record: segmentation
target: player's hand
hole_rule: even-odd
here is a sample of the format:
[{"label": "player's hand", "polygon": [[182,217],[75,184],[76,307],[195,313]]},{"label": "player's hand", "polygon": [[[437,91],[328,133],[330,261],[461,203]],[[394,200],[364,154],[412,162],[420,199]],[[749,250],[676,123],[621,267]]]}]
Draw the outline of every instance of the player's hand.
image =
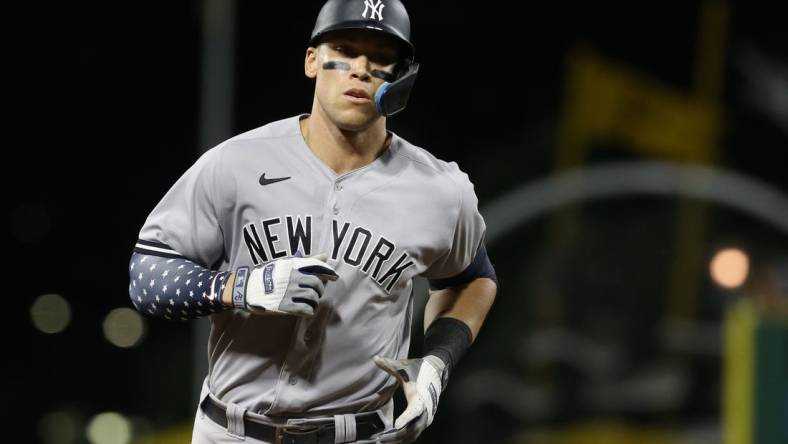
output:
[{"label": "player's hand", "polygon": [[397,379],[404,392],[407,403],[407,407],[395,421],[393,430],[382,433],[369,442],[374,443],[412,443],[433,422],[442,388],[441,376],[445,368],[444,361],[434,356],[428,355],[420,359],[409,359],[393,360],[375,355],[374,361],[379,367]]},{"label": "player's hand", "polygon": [[255,268],[251,271],[245,294],[245,305],[248,310],[254,313],[260,313],[269,312],[302,316],[312,316],[316,312],[319,300],[323,295],[327,281],[335,281],[339,276],[326,262],[327,256],[322,254],[305,258],[295,257],[279,259]]}]

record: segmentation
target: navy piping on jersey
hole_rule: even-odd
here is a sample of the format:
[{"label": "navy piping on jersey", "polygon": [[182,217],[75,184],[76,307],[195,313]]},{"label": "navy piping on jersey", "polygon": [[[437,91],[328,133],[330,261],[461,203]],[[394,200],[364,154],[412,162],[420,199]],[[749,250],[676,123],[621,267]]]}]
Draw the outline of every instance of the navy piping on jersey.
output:
[{"label": "navy piping on jersey", "polygon": [[468,267],[456,276],[440,279],[429,279],[429,285],[432,290],[440,290],[465,284],[479,278],[488,278],[494,281],[498,287],[498,281],[496,273],[492,264],[487,254],[485,245],[483,243],[478,250],[474,259]]},{"label": "navy piping on jersey", "polygon": [[232,308],[222,304],[219,297],[211,297],[221,294],[225,287],[225,281],[230,273],[209,270],[196,263],[185,258],[164,244],[142,241],[138,241],[131,258],[129,268],[130,283],[129,288],[129,295],[134,306],[140,312],[168,320],[181,321],[204,317],[216,312]]},{"label": "navy piping on jersey", "polygon": [[133,251],[137,253],[169,258],[181,258],[185,259],[186,258],[167,245],[162,243],[142,240],[138,240]]}]

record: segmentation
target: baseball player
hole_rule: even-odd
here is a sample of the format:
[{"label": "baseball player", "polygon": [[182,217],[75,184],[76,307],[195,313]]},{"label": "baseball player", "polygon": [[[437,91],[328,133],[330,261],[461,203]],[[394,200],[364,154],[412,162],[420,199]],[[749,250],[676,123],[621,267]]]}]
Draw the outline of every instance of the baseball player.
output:
[{"label": "baseball player", "polygon": [[[139,311],[176,322],[208,316],[212,326],[208,346],[209,371],[203,385],[193,431],[193,443],[374,443],[412,443],[432,421],[452,370],[476,336],[497,292],[496,276],[483,244],[485,226],[471,182],[455,163],[445,163],[386,129],[386,118],[403,111],[418,72],[407,13],[400,0],[329,0],[321,9],[305,55],[305,75],[316,83],[311,113],[280,120],[233,137],[208,151],[181,176],[149,215],[142,228],[130,262],[130,298]],[[419,274],[429,279],[431,290],[425,313],[424,357],[408,360],[412,310],[412,279]],[[395,419],[392,397],[399,386],[408,404]]]}]

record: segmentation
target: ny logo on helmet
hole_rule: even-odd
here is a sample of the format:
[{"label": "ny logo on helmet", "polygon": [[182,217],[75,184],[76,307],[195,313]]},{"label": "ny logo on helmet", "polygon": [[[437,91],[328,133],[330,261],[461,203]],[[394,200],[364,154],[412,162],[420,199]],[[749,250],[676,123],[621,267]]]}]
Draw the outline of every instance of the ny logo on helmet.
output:
[{"label": "ny logo on helmet", "polygon": [[[378,0],[374,4],[372,0],[365,0],[365,7],[362,17],[372,19],[376,17],[379,21],[383,21],[382,11],[385,6],[382,2],[382,0]],[[367,13],[371,10],[370,17],[367,17]]]}]

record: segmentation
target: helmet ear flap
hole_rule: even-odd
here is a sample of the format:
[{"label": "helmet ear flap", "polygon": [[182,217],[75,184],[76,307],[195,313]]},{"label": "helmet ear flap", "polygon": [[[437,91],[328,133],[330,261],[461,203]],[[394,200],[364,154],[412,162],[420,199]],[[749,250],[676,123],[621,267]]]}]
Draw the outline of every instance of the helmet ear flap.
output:
[{"label": "helmet ear flap", "polygon": [[386,82],[378,88],[375,97],[376,108],[380,114],[389,117],[393,116],[401,112],[406,106],[410,94],[419,71],[419,64],[414,62],[408,65],[408,69],[398,79],[391,83]]},{"label": "helmet ear flap", "polygon": [[407,71],[410,61],[406,59],[407,60],[402,60],[397,63],[394,69],[394,73],[395,79],[400,79]]}]

